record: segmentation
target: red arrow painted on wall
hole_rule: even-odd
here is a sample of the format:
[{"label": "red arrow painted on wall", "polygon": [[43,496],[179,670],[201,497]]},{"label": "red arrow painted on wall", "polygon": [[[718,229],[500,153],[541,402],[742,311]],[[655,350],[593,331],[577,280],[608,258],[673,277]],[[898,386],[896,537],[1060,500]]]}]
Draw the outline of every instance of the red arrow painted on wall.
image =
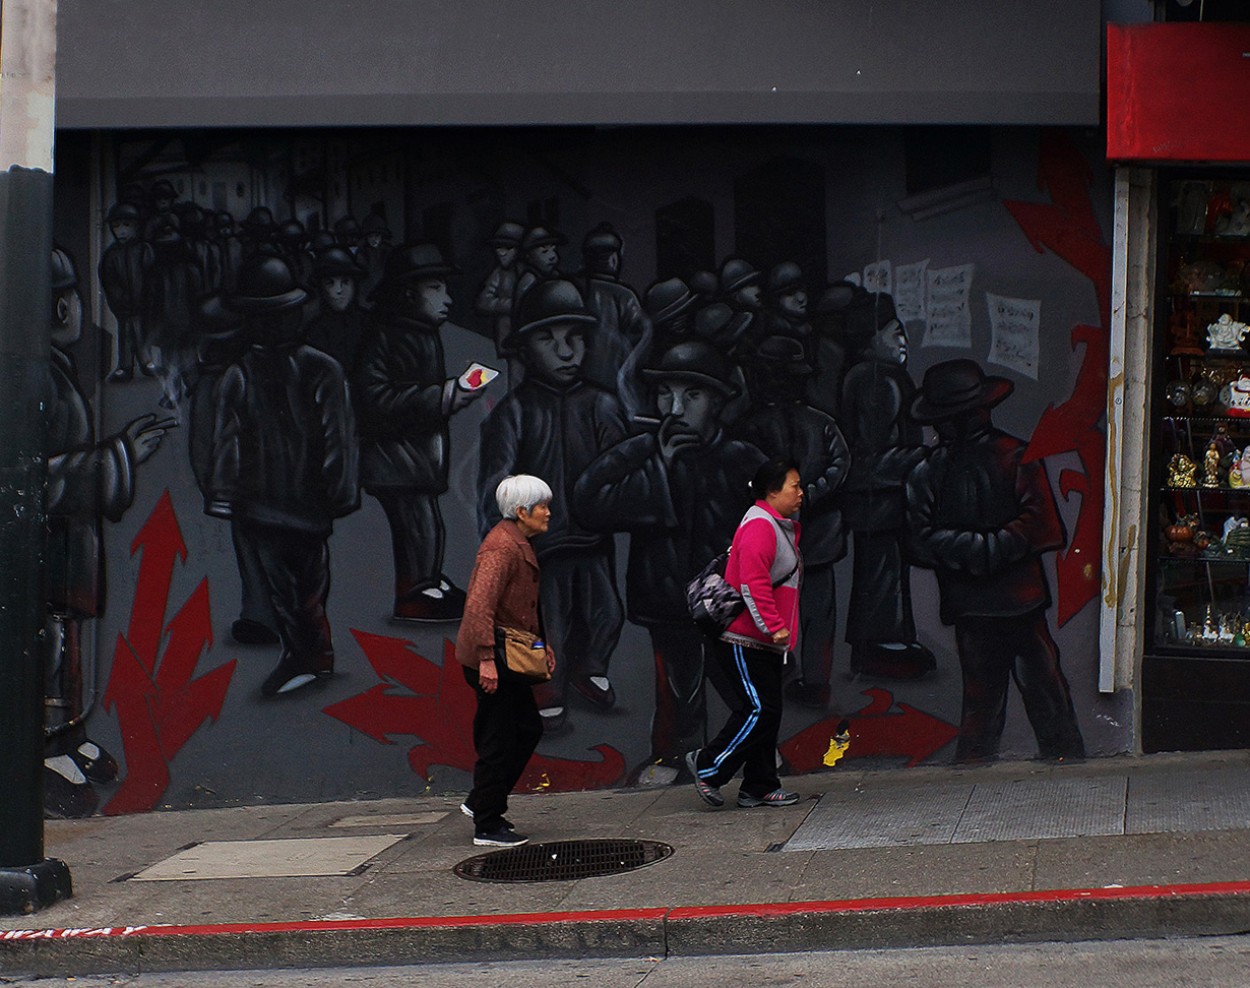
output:
[{"label": "red arrow painted on wall", "polygon": [[1057,623],[1062,626],[1098,595],[1100,582],[1101,540],[1104,495],[1105,437],[1099,426],[1105,412],[1108,368],[1112,250],[1104,242],[1089,190],[1094,178],[1089,164],[1069,135],[1057,130],[1044,130],[1039,149],[1038,186],[1051,195],[1048,204],[1007,199],[1004,204],[1038,253],[1050,250],[1090,280],[1097,300],[1101,326],[1077,325],[1071,332],[1072,349],[1085,348],[1071,395],[1063,403],[1046,407],[1031,437],[1024,459],[1033,460],[1073,451],[1080,459],[1081,470],[1064,470],[1058,479],[1064,499],[1079,494],[1080,504],[1075,529],[1066,550],[1057,557]]},{"label": "red arrow painted on wall", "polygon": [[[892,692],[875,686],[863,692],[870,702],[863,708],[849,717],[851,741],[844,758],[885,757],[906,757],[909,768],[931,757],[957,737],[958,727],[909,704],[895,703]],[[842,718],[837,716],[819,721],[783,742],[778,748],[793,772],[799,774],[819,770],[823,765],[823,758]]]},{"label": "red arrow painted on wall", "polygon": [[178,558],[185,564],[187,557],[187,549],[179,528],[170,496],[167,489],[161,496],[152,512],[133,540],[130,549],[132,557],[142,550],[142,559],[132,603],[131,615],[126,637],[142,665],[150,672],[155,669],[175,563]]},{"label": "red arrow painted on wall", "polygon": [[[476,704],[472,689],[464,682],[460,664],[455,659],[453,643],[445,640],[441,667],[420,655],[410,641],[351,629],[352,634],[382,682],[361,693],[324,708],[324,712],[382,744],[394,744],[396,736],[419,739],[408,751],[408,762],[415,773],[429,779],[434,765],[471,772],[476,760],[472,736],[472,723]],[[608,745],[593,747],[599,759],[561,759],[535,754],[519,786],[525,788],[564,791],[609,786],[624,776],[624,756]]]},{"label": "red arrow painted on wall", "polygon": [[[196,679],[195,669],[212,641],[209,584],[204,578],[169,622],[167,630],[163,626],[176,557],[186,561],[186,549],[167,490],[132,543],[132,554],[142,552],[127,634],[118,636],[103,706],[117,712],[127,770],[116,793],[103,810],[107,815],[152,810],[170,784],[170,761],[187,741],[208,719],[218,719],[236,663],[233,659]],[[163,655],[159,648],[167,632],[168,638]]]}]

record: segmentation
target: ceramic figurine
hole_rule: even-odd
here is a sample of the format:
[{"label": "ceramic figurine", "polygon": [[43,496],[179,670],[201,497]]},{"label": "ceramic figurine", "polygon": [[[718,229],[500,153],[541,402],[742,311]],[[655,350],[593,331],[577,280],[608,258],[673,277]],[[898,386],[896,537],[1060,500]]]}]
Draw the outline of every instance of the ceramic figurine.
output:
[{"label": "ceramic figurine", "polygon": [[1224,313],[1214,322],[1207,326],[1207,337],[1210,350],[1218,352],[1240,352],[1242,342],[1250,329],[1247,324],[1233,320],[1229,313]]},{"label": "ceramic figurine", "polygon": [[1242,470],[1242,454],[1239,452],[1234,455],[1234,458],[1229,470],[1228,477],[1229,486],[1233,488],[1240,488],[1244,486],[1244,482]]}]

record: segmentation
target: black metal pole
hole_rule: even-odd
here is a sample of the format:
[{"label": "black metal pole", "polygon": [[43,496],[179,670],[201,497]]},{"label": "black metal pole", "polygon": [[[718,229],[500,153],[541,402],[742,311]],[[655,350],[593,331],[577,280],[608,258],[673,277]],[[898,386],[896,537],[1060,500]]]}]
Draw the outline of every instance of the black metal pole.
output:
[{"label": "black metal pole", "polygon": [[46,531],[44,504],[46,425],[46,384],[50,354],[51,303],[53,80],[55,57],[55,0],[0,0],[0,914],[29,913],[72,894],[70,873],[63,862],[44,858],[42,789],[44,672],[40,640],[45,602],[43,556]]}]

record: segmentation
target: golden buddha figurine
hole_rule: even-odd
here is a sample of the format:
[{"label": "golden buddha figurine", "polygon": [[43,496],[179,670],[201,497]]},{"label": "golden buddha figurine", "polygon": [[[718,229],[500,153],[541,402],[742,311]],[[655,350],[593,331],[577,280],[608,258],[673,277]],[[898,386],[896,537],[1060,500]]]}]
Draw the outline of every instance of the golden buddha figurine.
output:
[{"label": "golden buddha figurine", "polygon": [[1167,478],[1168,486],[1172,488],[1193,488],[1197,486],[1196,477],[1196,464],[1182,453],[1176,453],[1171,458],[1168,465]]}]

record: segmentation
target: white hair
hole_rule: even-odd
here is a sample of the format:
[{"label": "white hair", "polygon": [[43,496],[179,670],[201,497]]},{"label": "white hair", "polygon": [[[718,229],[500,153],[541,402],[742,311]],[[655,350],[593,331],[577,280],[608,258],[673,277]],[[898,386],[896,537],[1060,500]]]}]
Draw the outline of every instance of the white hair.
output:
[{"label": "white hair", "polygon": [[550,486],[540,478],[522,474],[505,477],[499,484],[495,493],[497,505],[504,518],[513,520],[517,518],[518,509],[523,508],[530,514],[538,504],[552,501],[553,495]]}]

